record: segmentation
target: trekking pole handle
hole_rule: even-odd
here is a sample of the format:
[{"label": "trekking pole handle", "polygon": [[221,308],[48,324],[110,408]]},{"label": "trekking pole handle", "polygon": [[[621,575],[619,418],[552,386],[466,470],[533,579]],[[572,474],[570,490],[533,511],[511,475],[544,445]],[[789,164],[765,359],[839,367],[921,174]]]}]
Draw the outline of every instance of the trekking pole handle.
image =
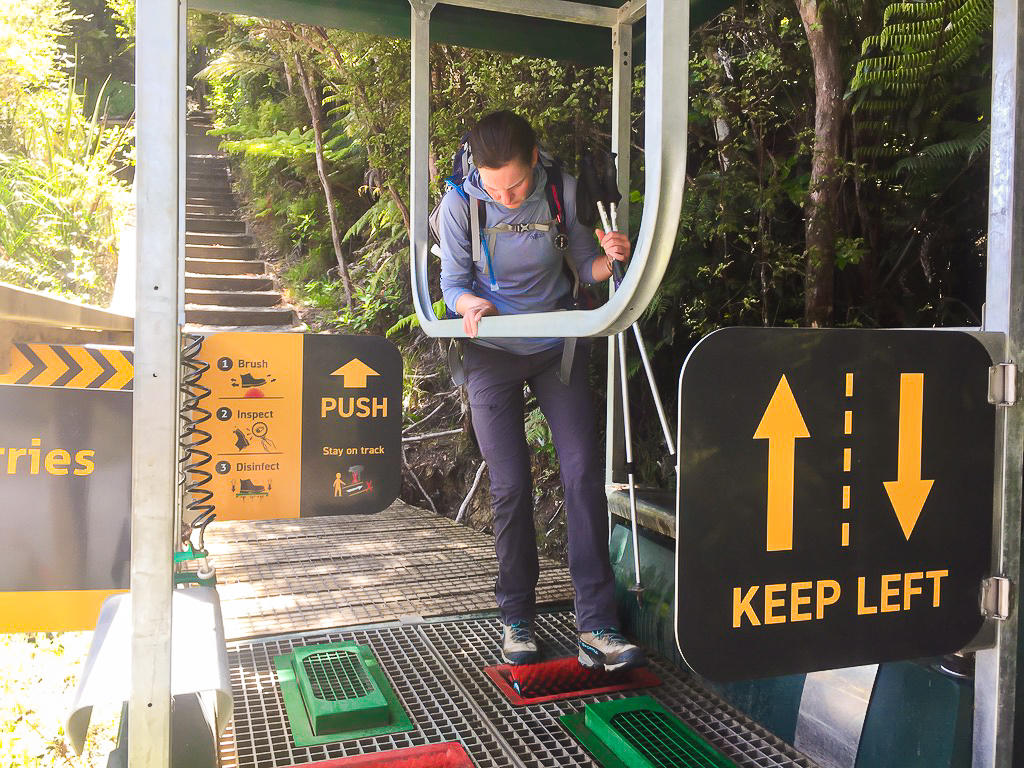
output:
[{"label": "trekking pole handle", "polygon": [[624,277],[625,270],[622,262],[612,259],[612,270],[616,287],[618,287]]}]

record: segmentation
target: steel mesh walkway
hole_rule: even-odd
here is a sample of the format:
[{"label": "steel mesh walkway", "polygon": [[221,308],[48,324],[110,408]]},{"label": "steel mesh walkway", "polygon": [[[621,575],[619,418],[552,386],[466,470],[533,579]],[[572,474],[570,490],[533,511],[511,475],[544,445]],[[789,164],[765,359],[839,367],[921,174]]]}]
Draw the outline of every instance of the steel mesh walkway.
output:
[{"label": "steel mesh walkway", "polygon": [[[408,615],[435,616],[485,612],[495,608],[493,586],[498,571],[492,538],[421,509],[398,502],[378,515],[308,518],[289,520],[216,522],[207,529],[206,542],[217,576],[227,637],[231,639],[377,623]],[[538,600],[541,604],[568,603],[574,596],[566,567],[542,558]]]},{"label": "steel mesh walkway", "polygon": [[[558,722],[559,715],[581,711],[586,701],[605,701],[642,692],[653,696],[739,765],[760,768],[814,768],[812,763],[695,684],[662,659],[652,658],[653,671],[664,681],[662,687],[519,707],[509,704],[483,671],[498,662],[499,622],[493,617],[496,565],[492,538],[400,502],[379,515],[220,523],[209,527],[206,540],[217,573],[226,629],[236,716],[221,742],[222,768],[278,768],[448,741],[462,742],[478,768],[556,768],[594,765],[587,754]],[[412,731],[297,748],[291,738],[273,659],[300,646],[349,641],[370,646],[415,727]],[[548,658],[575,654],[575,628],[571,612],[544,613],[536,623],[543,654]],[[552,561],[542,561],[539,602],[564,604],[573,598],[567,570]]]},{"label": "steel mesh walkway", "polygon": [[[233,729],[222,741],[223,768],[276,768],[452,740],[462,742],[478,767],[553,768],[594,765],[586,753],[558,723],[559,715],[581,711],[586,701],[604,701],[636,694],[652,695],[742,768],[814,768],[811,762],[695,684],[660,658],[651,659],[653,670],[664,682],[661,686],[639,691],[512,708],[482,671],[484,667],[497,663],[499,624],[494,618],[467,618],[386,625],[229,643],[228,649],[236,707]],[[273,657],[303,645],[344,641],[370,645],[416,728],[411,732],[299,748],[292,743],[273,669]],[[572,613],[563,612],[539,616],[538,634],[546,656],[568,655],[574,649],[575,631]]]}]

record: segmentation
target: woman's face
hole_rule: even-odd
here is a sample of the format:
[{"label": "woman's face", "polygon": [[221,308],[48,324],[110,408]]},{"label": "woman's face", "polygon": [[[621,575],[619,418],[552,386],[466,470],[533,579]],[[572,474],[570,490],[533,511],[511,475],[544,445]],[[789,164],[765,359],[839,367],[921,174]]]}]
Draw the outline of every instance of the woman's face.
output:
[{"label": "woman's face", "polygon": [[534,167],[537,161],[537,151],[535,148],[531,164],[527,165],[518,160],[509,163],[499,168],[491,168],[479,167],[479,171],[482,185],[493,200],[510,209],[518,208],[529,196],[532,192],[531,185]]}]

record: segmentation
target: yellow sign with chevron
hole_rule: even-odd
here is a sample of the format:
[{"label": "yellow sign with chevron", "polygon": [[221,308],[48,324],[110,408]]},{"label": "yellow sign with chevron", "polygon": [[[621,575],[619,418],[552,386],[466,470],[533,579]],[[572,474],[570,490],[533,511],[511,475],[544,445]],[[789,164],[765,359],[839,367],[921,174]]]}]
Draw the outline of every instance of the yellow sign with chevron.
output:
[{"label": "yellow sign with chevron", "polygon": [[131,390],[134,376],[133,349],[124,347],[35,343],[16,343],[12,345],[9,372],[0,375],[0,384],[61,387],[83,389]]},{"label": "yellow sign with chevron", "polygon": [[10,348],[9,368],[0,374],[0,413],[4,414],[0,447],[0,494],[8,503],[0,512],[0,533],[12,553],[12,565],[0,578],[0,632],[92,629],[104,598],[128,588],[131,410],[134,371],[132,347],[15,342]]}]

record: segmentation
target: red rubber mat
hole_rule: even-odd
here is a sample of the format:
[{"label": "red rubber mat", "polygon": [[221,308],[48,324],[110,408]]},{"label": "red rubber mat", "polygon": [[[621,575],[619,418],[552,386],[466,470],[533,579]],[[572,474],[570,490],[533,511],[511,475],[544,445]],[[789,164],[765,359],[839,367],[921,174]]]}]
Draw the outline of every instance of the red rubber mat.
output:
[{"label": "red rubber mat", "polygon": [[372,767],[389,768],[474,768],[474,765],[463,746],[457,742],[444,743],[406,748],[390,751],[356,756],[295,766],[292,768],[368,768]]},{"label": "red rubber mat", "polygon": [[646,668],[638,668],[607,673],[602,669],[589,669],[582,666],[574,656],[530,665],[498,665],[485,668],[484,672],[514,706],[521,706],[660,685],[662,681]]}]

